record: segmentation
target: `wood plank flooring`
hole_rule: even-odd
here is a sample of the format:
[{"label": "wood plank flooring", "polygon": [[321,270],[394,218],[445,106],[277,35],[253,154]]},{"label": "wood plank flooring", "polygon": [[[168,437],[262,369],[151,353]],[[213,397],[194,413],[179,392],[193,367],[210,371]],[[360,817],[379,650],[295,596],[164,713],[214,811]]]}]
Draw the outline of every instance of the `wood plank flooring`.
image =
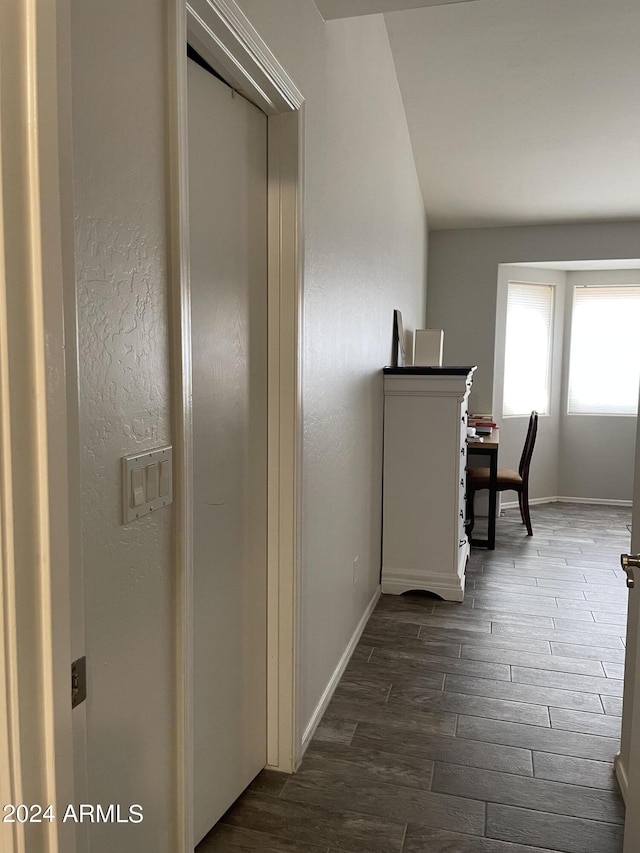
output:
[{"label": "wood plank flooring", "polygon": [[611,765],[619,744],[627,592],[618,556],[629,549],[630,509],[576,504],[532,506],[533,538],[527,537],[516,509],[497,521],[496,551],[473,549],[467,571],[467,591],[463,604],[445,602],[428,595],[382,596],[296,775],[289,776],[264,771],[197,848],[198,853],[339,853],[621,853],[624,812]]}]

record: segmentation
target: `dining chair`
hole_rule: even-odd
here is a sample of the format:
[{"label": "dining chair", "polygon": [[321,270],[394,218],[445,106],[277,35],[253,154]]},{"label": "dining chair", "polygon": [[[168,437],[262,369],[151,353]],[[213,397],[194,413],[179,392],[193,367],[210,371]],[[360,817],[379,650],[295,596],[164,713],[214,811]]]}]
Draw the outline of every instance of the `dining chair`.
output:
[{"label": "dining chair", "polygon": [[[538,411],[531,411],[528,429],[519,465],[518,471],[507,469],[499,468],[497,472],[496,490],[500,492],[510,490],[517,491],[521,518],[527,529],[527,535],[532,536],[532,528],[529,509],[528,490],[530,465],[537,434]],[[468,534],[474,528],[474,498],[477,491],[490,488],[490,475],[488,467],[481,467],[467,469],[467,504]]]}]

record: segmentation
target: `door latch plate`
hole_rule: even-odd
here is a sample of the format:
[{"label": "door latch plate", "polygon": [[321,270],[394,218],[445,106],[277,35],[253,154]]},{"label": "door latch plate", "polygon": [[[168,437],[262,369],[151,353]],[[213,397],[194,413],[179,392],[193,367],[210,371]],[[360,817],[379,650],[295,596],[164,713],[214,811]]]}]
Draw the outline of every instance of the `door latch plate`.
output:
[{"label": "door latch plate", "polygon": [[85,700],[87,695],[86,662],[86,656],[83,656],[71,663],[71,692],[72,708],[74,708]]}]

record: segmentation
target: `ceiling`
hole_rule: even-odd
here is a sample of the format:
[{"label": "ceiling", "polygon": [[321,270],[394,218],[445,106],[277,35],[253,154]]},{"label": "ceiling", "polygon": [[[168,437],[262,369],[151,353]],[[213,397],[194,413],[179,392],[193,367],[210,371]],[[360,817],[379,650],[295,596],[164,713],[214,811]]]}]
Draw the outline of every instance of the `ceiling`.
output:
[{"label": "ceiling", "polygon": [[384,11],[430,228],[434,229],[505,225],[635,219],[640,218],[640,0],[471,0],[434,5],[418,0],[315,0],[325,16],[365,14]]}]

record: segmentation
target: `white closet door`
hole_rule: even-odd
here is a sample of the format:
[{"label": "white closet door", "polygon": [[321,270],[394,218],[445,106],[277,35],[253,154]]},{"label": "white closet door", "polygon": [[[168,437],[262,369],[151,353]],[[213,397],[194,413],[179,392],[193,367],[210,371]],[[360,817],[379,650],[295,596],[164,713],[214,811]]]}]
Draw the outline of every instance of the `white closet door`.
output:
[{"label": "white closet door", "polygon": [[266,545],[267,307],[266,292],[267,126],[265,114],[192,61],[188,62],[190,237],[192,312],[194,462],[194,636],[195,836],[199,841],[266,764]]}]

